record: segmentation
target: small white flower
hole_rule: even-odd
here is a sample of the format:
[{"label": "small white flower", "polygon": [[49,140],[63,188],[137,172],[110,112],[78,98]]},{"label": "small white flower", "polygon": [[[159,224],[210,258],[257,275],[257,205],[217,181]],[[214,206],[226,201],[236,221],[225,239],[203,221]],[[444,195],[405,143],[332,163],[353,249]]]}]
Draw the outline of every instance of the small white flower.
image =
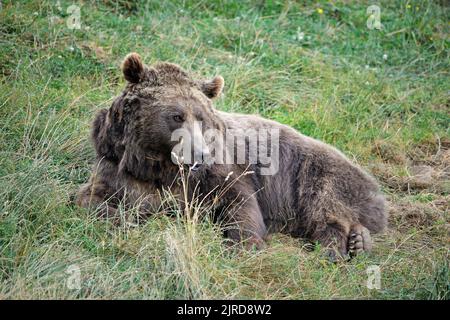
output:
[{"label": "small white flower", "polygon": [[369,65],[365,65],[365,69],[369,69],[371,67]]},{"label": "small white flower", "polygon": [[383,55],[383,60],[387,60],[388,59],[388,55],[386,54]]},{"label": "small white flower", "polygon": [[299,27],[298,27],[296,36],[295,37],[296,40],[301,41],[303,40],[305,36],[304,32],[301,32],[301,28]]}]

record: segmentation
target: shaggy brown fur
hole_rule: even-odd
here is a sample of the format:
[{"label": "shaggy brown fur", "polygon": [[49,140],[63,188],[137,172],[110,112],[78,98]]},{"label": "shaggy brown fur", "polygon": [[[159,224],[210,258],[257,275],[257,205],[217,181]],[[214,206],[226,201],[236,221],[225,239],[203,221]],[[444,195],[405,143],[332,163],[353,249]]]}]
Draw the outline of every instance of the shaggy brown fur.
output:
[{"label": "shaggy brown fur", "polygon": [[[224,132],[229,129],[244,128],[277,128],[281,131],[279,148],[280,162],[278,173],[271,175],[261,175],[261,164],[228,165],[224,164],[204,165],[189,177],[189,185],[198,186],[197,194],[189,193],[189,197],[206,197],[211,204],[215,220],[222,223],[226,238],[261,247],[269,233],[280,232],[316,241],[335,250],[342,256],[355,254],[371,247],[370,233],[382,232],[387,223],[384,199],[375,180],[361,169],[350,162],[342,153],[330,146],[301,134],[289,127],[254,115],[233,114],[217,111],[212,105],[212,99],[220,95],[223,85],[223,77],[217,77],[209,81],[196,81],[178,66],[168,63],[160,63],[150,67],[144,66],[138,54],[132,53],[125,60],[122,67],[124,75],[129,84],[108,110],[104,109],[99,111],[93,124],[92,138],[97,154],[97,160],[90,181],[80,189],[77,201],[82,207],[97,207],[102,216],[115,217],[119,202],[132,206],[138,205],[143,215],[147,215],[160,209],[163,188],[170,189],[183,207],[178,166],[171,161],[171,151],[175,144],[170,140],[172,131],[196,120],[201,120],[205,129],[214,128]],[[229,173],[233,172],[227,192],[221,195]],[[249,169],[251,174],[241,175]]]}]

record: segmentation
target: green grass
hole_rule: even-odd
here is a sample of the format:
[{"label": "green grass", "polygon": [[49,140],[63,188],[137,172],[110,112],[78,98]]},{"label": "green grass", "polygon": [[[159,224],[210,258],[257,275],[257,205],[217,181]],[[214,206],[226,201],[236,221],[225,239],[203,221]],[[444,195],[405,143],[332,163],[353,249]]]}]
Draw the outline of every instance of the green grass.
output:
[{"label": "green grass", "polygon": [[[61,1],[61,12],[54,1],[2,1],[0,16],[0,298],[171,298],[362,299],[449,299],[449,130],[450,118],[449,95],[449,48],[450,8],[442,1],[380,1],[382,30],[369,30],[366,26],[368,4],[363,1],[307,1],[299,3],[279,1],[191,1],[170,2],[84,1],[81,7],[81,30],[70,30],[66,24],[68,6],[79,2]],[[346,263],[328,264],[318,247],[311,252],[304,248],[305,242],[278,235],[272,239],[267,249],[260,252],[231,252],[223,245],[218,230],[207,221],[192,225],[179,217],[156,216],[137,226],[115,227],[72,205],[70,199],[81,183],[87,180],[95,154],[88,139],[90,122],[98,109],[107,107],[124,86],[119,67],[122,58],[130,51],[140,52],[147,64],[162,60],[174,62],[206,78],[220,73],[225,79],[225,93],[216,104],[218,109],[259,114],[289,125],[306,134],[336,146],[378,178],[390,201],[390,226],[386,234],[375,236],[375,251]],[[426,164],[433,169],[433,181],[419,188],[411,174],[413,166]],[[381,270],[381,289],[368,290],[366,268],[377,264]],[[81,276],[81,289],[71,289],[67,286],[69,266],[78,266]]]}]

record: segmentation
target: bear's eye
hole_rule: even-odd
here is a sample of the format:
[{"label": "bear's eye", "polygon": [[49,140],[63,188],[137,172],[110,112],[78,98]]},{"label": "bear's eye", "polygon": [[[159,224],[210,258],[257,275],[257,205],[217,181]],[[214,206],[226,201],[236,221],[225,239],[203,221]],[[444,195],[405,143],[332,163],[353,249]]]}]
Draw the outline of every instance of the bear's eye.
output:
[{"label": "bear's eye", "polygon": [[175,115],[174,117],[173,115],[173,120],[176,122],[183,122],[184,120],[182,116],[180,115]]}]

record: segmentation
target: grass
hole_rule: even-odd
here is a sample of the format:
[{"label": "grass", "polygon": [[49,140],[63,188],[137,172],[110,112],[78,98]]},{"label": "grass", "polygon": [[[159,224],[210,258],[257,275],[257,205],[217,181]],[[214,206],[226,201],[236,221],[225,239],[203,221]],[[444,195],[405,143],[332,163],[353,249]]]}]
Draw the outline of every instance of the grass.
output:
[{"label": "grass", "polygon": [[[449,125],[449,21],[450,9],[445,1],[380,1],[382,30],[369,30],[366,26],[368,4],[363,1],[322,1],[316,2],[252,1],[147,1],[60,1],[60,9],[55,1],[2,1],[0,13],[0,299],[128,298],[171,299],[175,298],[328,299],[449,299]],[[272,239],[267,249],[260,252],[231,252],[223,245],[218,230],[209,222],[190,223],[180,216],[172,217],[160,214],[137,226],[113,226],[72,205],[70,199],[81,183],[87,180],[95,154],[88,139],[90,122],[98,109],[108,107],[124,85],[119,69],[120,60],[130,51],[140,52],[147,64],[160,60],[175,62],[201,76],[220,74],[226,79],[225,94],[216,104],[218,109],[259,114],[289,125],[306,134],[336,146],[378,178],[390,202],[390,225],[386,234],[375,236],[375,251],[346,263],[328,264],[318,246],[310,253],[302,241],[278,235]],[[367,289],[367,267],[377,265],[381,271],[381,289]],[[69,29],[67,7],[77,3],[81,9],[81,29]],[[79,290],[68,287],[74,266],[81,276]],[[418,166],[425,166],[428,176],[413,173]]]}]

